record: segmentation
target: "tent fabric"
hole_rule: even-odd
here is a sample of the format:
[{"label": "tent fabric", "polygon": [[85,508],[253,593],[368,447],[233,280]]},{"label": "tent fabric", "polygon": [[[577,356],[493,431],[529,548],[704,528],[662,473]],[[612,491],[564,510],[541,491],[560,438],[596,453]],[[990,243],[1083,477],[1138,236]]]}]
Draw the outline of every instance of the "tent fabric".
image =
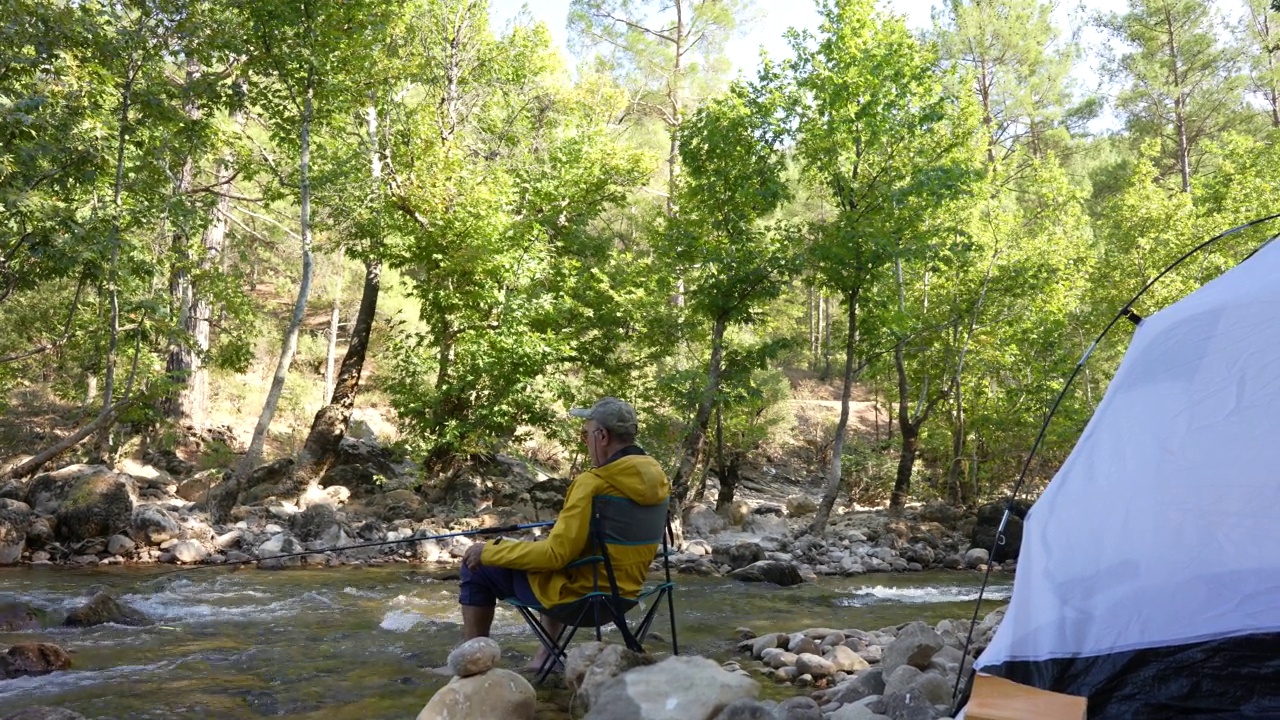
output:
[{"label": "tent fabric", "polygon": [[[1278,242],[1140,324],[1121,365],[1073,451],[1026,518],[1021,555],[1010,606],[993,640],[975,664],[978,670],[1076,696],[1107,688],[1090,699],[1090,718],[1187,717],[1240,717],[1244,698],[1256,698],[1260,682],[1270,696],[1254,703],[1280,718],[1280,644],[1259,655],[1259,644],[1280,630],[1280,249]],[[1197,654],[1206,663],[1253,663],[1246,673],[1212,672],[1202,675],[1182,661]],[[1170,715],[1160,704],[1178,697],[1198,703],[1195,715]],[[1150,685],[1135,693],[1125,686],[1142,682],[1173,685],[1166,693]]]}]

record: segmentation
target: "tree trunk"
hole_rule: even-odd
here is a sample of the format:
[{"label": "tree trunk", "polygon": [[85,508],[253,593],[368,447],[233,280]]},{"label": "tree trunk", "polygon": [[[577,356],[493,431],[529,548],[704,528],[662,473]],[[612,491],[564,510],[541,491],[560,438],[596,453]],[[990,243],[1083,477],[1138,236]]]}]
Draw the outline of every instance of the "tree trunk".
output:
[{"label": "tree trunk", "polygon": [[731,453],[732,457],[728,461],[719,479],[720,488],[716,505],[716,513],[725,513],[730,505],[734,500],[740,473],[740,458],[737,453]]},{"label": "tree trunk", "polygon": [[337,257],[338,276],[336,289],[334,294],[327,339],[327,345],[324,381],[324,398],[331,398],[334,390],[334,376],[337,336],[339,331],[340,307],[342,294],[344,253],[341,247]]},{"label": "tree trunk", "polygon": [[673,480],[673,493],[682,504],[689,498],[690,480],[701,459],[710,418],[719,391],[723,348],[723,340],[727,322],[722,318],[718,318],[714,324],[707,380],[696,414],[693,425],[686,438],[679,467]]},{"label": "tree trunk", "polygon": [[[374,324],[380,291],[381,265],[379,242],[365,261],[365,275],[361,299],[348,346],[339,370],[328,404],[317,413],[304,444],[301,464],[312,477],[320,477],[338,457],[340,440],[346,434],[362,374],[372,328]],[[376,107],[371,104],[366,111],[366,120],[371,152],[371,177],[376,187],[381,188],[382,166],[378,140],[378,124]]]},{"label": "tree trunk", "polygon": [[901,511],[905,503],[905,499],[909,490],[914,464],[918,450],[918,444],[919,424],[900,418],[900,428],[902,432],[901,454],[899,460],[889,508],[891,513]]},{"label": "tree trunk", "polygon": [[290,321],[286,331],[276,369],[263,409],[255,429],[249,448],[241,462],[239,475],[247,475],[258,463],[262,455],[270,425],[276,411],[296,348],[310,290],[313,266],[311,247],[312,236],[310,222],[310,136],[315,79],[309,75],[306,86],[300,134],[300,223],[302,258],[302,275],[297,296]]},{"label": "tree trunk", "polygon": [[835,432],[830,463],[827,475],[827,485],[815,519],[810,527],[813,534],[820,534],[824,531],[839,493],[842,479],[842,455],[846,437],[850,411],[850,404],[854,379],[854,358],[857,333],[857,318],[856,311],[859,292],[856,288],[848,294],[848,333],[846,341],[846,354],[841,401],[841,413]]},{"label": "tree trunk", "polygon": [[962,502],[964,493],[961,484],[967,477],[964,458],[966,429],[963,402],[962,389],[959,383],[953,383],[953,408],[951,428],[952,442],[951,462],[948,469],[948,473],[946,482],[948,503],[956,506]]},{"label": "tree trunk", "polygon": [[822,326],[822,343],[823,363],[820,377],[824,382],[831,377],[831,332],[832,326],[830,300],[830,296],[824,292],[820,296],[820,306],[819,310]]},{"label": "tree trunk", "polygon": [[[164,401],[165,415],[172,419],[201,425],[209,412],[209,368],[205,367],[204,356],[209,352],[210,324],[212,317],[212,304],[207,293],[188,280],[185,288],[178,288],[174,298],[186,297],[186,307],[179,306],[179,320],[189,339],[169,347],[169,360],[164,366],[173,385]],[[219,195],[201,240],[202,253],[199,269],[206,270],[219,267],[223,258],[223,247],[227,237],[227,216],[231,200],[225,195]],[[225,156],[218,161],[213,180],[220,187],[225,186],[232,172],[232,163]]]},{"label": "tree trunk", "polygon": [[381,261],[375,258],[367,261],[364,286],[361,301],[348,347],[338,372],[333,393],[328,404],[317,413],[304,445],[302,465],[307,467],[310,473],[320,476],[336,460],[340,443],[349,423],[362,374],[372,327],[374,323],[380,287]]}]

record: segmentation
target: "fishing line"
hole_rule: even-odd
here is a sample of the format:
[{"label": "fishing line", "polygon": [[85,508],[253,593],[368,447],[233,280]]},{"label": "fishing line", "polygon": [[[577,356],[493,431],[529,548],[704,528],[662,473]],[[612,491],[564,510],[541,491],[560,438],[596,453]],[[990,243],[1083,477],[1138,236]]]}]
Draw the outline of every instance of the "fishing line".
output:
[{"label": "fishing line", "polygon": [[[962,663],[968,656],[979,613],[990,578],[992,561],[998,548],[1006,544],[1007,540],[1005,533],[1018,494],[1024,482],[1030,466],[1046,435],[1049,425],[1070,388],[1099,344],[1122,319],[1141,319],[1133,309],[1133,305],[1149,291],[1155,284],[1187,260],[1210,246],[1225,238],[1248,229],[1280,218],[1280,212],[1236,226],[1201,243],[1183,254],[1143,286],[1117,313],[1088,347],[1075,366],[1053,403],[1026,458],[1014,487],[1007,501],[989,553],[988,561],[965,642],[960,668],[953,691],[953,715],[959,711],[961,681],[966,677]],[[1279,232],[1269,238],[1236,264],[1236,267],[1250,259],[1263,248],[1280,237]],[[968,673],[970,681],[976,673],[976,658]]]},{"label": "fishing line", "polygon": [[531,523],[490,527],[430,535],[420,535],[416,533],[411,537],[394,540],[374,541],[337,547],[303,551],[215,564],[195,565],[173,569],[151,575],[142,581],[148,581],[175,574],[213,568],[223,568],[319,554],[331,553],[408,543],[445,539],[458,537],[516,532],[554,525],[556,521],[542,521]]}]

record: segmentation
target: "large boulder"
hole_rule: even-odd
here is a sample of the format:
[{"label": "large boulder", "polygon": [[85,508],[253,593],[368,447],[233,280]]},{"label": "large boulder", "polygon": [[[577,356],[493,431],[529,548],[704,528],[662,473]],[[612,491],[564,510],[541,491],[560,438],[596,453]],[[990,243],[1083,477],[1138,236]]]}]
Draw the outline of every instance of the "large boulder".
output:
[{"label": "large boulder", "polygon": [[71,627],[89,627],[108,623],[129,626],[143,626],[153,624],[151,619],[144,613],[121,602],[107,592],[100,592],[95,595],[83,606],[72,611],[64,621],[64,625]]},{"label": "large boulder", "polygon": [[610,680],[633,668],[653,663],[653,659],[649,656],[639,654],[620,645],[592,641],[577,645],[569,651],[565,660],[565,685],[584,699],[586,706],[590,707],[594,702],[598,689]]},{"label": "large boulder", "polygon": [[907,665],[923,670],[927,669],[933,657],[944,645],[944,641],[934,628],[923,622],[916,621],[906,625],[886,648],[882,658],[881,665],[887,678],[900,666]]},{"label": "large boulder", "polygon": [[158,545],[168,540],[178,538],[181,532],[181,527],[176,517],[169,511],[161,507],[153,505],[143,505],[134,509],[129,524],[129,533],[133,539],[143,544]]},{"label": "large boulder", "polygon": [[695,503],[688,506],[683,512],[683,527],[686,533],[692,536],[705,538],[723,530],[727,527],[727,522],[710,507],[699,503]]},{"label": "large boulder", "polygon": [[197,473],[193,476],[182,481],[177,487],[177,495],[184,500],[191,502],[202,502],[210,493],[211,489],[224,479],[229,470],[209,469]]},{"label": "large boulder", "polygon": [[760,544],[754,542],[744,541],[717,544],[712,547],[712,558],[715,562],[728,565],[731,570],[736,570],[766,559],[766,552]]},{"label": "large boulder", "polygon": [[[1006,507],[1004,502],[995,502],[980,506],[970,538],[970,544],[975,547],[986,548],[992,547]],[[1015,500],[1005,532],[1006,543],[997,547],[994,557],[989,558],[995,563],[1010,559],[1016,560],[1019,556],[1025,516],[1030,509],[1030,502]]]},{"label": "large boulder", "polygon": [[798,569],[793,563],[770,560],[763,560],[731,572],[729,576],[740,581],[751,582],[766,582],[785,587],[801,584],[804,580]]},{"label": "large boulder", "polygon": [[137,493],[135,481],[129,475],[107,472],[90,474],[80,478],[70,486],[55,515],[57,523],[56,531],[59,538],[69,542],[78,542],[97,537],[106,537],[129,528]]},{"label": "large boulder", "polygon": [[338,524],[337,514],[331,505],[317,504],[309,507],[291,518],[291,528],[296,537],[305,542],[320,540],[333,527]]},{"label": "large boulder", "polygon": [[495,668],[483,673],[466,677],[455,677],[435,694],[417,716],[418,720],[533,720],[537,702],[536,693],[527,680],[519,674],[503,669]]},{"label": "large boulder", "polygon": [[51,515],[56,512],[73,485],[84,478],[99,475],[114,475],[113,471],[108,467],[100,465],[73,464],[53,471],[36,475],[26,486],[25,502],[38,514]]},{"label": "large boulder", "polygon": [[48,674],[56,671],[69,669],[71,665],[70,655],[59,646],[47,643],[27,643],[12,646],[0,658],[0,677],[9,679],[23,676]]},{"label": "large boulder", "polygon": [[817,504],[810,496],[796,494],[786,498],[786,507],[788,516],[793,517],[801,517],[815,513],[819,509]]},{"label": "large boulder", "polygon": [[43,613],[37,611],[24,603],[6,603],[0,605],[0,632],[18,632],[36,630],[42,627],[41,617]]},{"label": "large boulder", "polygon": [[710,720],[730,704],[739,699],[753,699],[760,693],[760,685],[750,678],[728,672],[711,659],[694,656],[672,656],[656,664],[632,670],[609,681],[599,689],[586,720]]},{"label": "large boulder", "polygon": [[23,509],[27,505],[9,500],[2,500],[3,503],[14,503],[8,507],[0,506],[0,566],[16,564],[20,559],[26,548],[28,527],[30,520],[30,513]]}]

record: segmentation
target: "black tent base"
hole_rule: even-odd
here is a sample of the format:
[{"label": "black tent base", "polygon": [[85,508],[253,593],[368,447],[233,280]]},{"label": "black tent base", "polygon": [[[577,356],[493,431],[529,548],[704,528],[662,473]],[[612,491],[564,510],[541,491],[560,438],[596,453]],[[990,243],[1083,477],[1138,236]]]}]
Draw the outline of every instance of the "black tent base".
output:
[{"label": "black tent base", "polygon": [[1034,687],[1088,697],[1089,720],[1164,720],[1169,718],[1214,719],[1280,719],[1280,633],[1260,633],[1194,643],[1085,657],[1030,661],[1012,661],[982,668],[982,672]]}]

